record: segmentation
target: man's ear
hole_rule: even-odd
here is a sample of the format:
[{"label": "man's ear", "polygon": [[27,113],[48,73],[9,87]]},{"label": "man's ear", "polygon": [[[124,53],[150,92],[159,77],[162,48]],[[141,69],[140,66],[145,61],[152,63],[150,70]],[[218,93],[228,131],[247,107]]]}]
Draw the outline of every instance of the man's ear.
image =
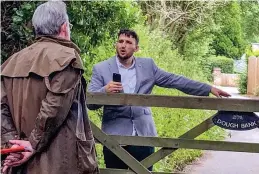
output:
[{"label": "man's ear", "polygon": [[135,51],[134,52],[140,51],[139,50],[139,46],[137,44]]},{"label": "man's ear", "polygon": [[60,33],[66,33],[67,31],[67,22],[66,22],[62,24],[60,28]]}]

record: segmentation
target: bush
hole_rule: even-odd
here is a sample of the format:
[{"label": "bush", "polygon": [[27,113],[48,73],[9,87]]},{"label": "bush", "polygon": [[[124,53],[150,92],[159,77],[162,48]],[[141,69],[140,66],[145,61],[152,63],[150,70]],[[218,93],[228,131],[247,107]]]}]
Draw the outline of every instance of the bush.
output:
[{"label": "bush", "polygon": [[242,94],[246,94],[247,92],[247,72],[243,73],[240,75],[240,77],[238,85],[240,86],[238,86],[240,94],[241,93]]},{"label": "bush", "polygon": [[259,57],[259,50],[252,51],[251,45],[249,45],[248,47],[247,45],[246,52],[247,57],[249,57],[254,56]]},{"label": "bush", "polygon": [[243,14],[242,14],[239,2],[235,1],[229,1],[224,4],[218,8],[217,11],[214,16],[217,25],[220,26],[219,30],[214,33],[216,37],[215,37],[214,41],[211,45],[214,50],[215,50],[216,55],[225,56],[238,60],[243,53],[243,50],[245,46],[242,27],[242,20]]},{"label": "bush", "polygon": [[221,72],[224,73],[233,73],[234,64],[234,60],[230,58],[228,58],[224,56],[212,56],[208,58],[207,63],[206,63],[212,73],[213,69],[213,68],[217,67],[221,68]]}]

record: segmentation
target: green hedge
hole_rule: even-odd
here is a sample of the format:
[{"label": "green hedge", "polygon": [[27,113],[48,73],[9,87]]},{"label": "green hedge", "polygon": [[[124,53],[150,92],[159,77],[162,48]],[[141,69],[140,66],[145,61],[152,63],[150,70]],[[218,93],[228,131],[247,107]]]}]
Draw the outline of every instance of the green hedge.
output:
[{"label": "green hedge", "polygon": [[212,56],[208,58],[207,63],[206,63],[209,68],[211,71],[212,72],[213,72],[213,68],[217,67],[221,68],[221,72],[224,73],[233,73],[234,64],[234,60],[230,58],[228,58],[224,56]]},{"label": "green hedge", "polygon": [[249,57],[254,56],[259,57],[259,50],[252,51],[251,46],[248,46],[246,49],[246,53],[247,57]]},{"label": "green hedge", "polygon": [[238,87],[241,94],[247,94],[247,72],[243,72],[245,73],[240,74],[240,78],[238,83]]}]

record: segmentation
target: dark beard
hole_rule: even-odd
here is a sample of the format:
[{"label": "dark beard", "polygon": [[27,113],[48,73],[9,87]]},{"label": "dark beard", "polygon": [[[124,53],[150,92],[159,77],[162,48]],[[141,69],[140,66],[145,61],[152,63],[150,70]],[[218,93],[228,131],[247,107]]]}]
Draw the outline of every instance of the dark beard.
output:
[{"label": "dark beard", "polygon": [[118,58],[122,60],[126,60],[132,57],[133,56],[121,56],[118,54],[117,53]]}]

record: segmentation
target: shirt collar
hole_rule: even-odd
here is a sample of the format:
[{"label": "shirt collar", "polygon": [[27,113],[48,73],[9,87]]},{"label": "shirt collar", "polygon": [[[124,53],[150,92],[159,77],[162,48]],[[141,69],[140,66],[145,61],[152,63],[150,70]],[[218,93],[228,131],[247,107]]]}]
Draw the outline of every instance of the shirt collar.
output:
[{"label": "shirt collar", "polygon": [[116,56],[116,62],[118,67],[126,69],[131,69],[135,67],[135,57],[133,57],[133,64],[128,68],[127,68],[122,64],[120,62],[118,56]]}]

